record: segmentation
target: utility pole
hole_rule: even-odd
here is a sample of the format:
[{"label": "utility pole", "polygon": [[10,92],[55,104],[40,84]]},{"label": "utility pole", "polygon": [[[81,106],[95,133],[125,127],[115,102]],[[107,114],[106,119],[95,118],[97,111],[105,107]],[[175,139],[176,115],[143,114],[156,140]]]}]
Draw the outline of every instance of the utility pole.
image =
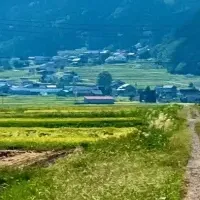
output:
[{"label": "utility pole", "polygon": [[4,103],[4,97],[5,95],[4,94],[0,94],[1,98],[1,100],[2,106]]},{"label": "utility pole", "polygon": [[77,102],[77,95],[78,95],[77,91],[75,91],[75,105]]}]

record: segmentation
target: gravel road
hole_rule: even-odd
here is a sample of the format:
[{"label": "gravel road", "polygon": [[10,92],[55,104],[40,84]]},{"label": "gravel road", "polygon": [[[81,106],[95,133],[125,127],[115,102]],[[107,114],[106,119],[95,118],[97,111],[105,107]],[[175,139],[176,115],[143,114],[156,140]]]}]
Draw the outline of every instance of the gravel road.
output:
[{"label": "gravel road", "polygon": [[187,188],[187,192],[186,196],[184,200],[200,200],[200,142],[199,137],[195,131],[195,125],[200,119],[199,115],[200,114],[196,113],[196,119],[192,118],[189,113],[188,120],[189,128],[192,135],[192,152],[191,157],[188,164],[186,174]]}]

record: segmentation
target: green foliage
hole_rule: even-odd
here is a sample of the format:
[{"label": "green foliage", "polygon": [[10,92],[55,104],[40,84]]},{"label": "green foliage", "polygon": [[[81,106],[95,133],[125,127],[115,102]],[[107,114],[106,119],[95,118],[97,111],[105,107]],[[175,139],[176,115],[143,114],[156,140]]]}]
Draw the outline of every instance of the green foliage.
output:
[{"label": "green foliage", "polygon": [[106,71],[101,72],[98,76],[97,83],[99,87],[106,87],[104,88],[110,87],[110,86],[112,82],[112,77],[110,73]]},{"label": "green foliage", "polygon": [[[78,153],[64,159],[58,160],[55,165],[41,170],[33,170],[33,173],[27,172],[23,174],[19,171],[18,174],[12,176],[12,171],[4,172],[0,175],[9,187],[5,187],[1,194],[0,199],[4,200],[13,199],[13,200],[39,199],[43,200],[50,199],[57,199],[61,200],[70,199],[80,200],[85,199],[89,200],[98,199],[112,200],[117,199],[143,200],[162,199],[182,199],[182,187],[184,183],[184,176],[185,168],[189,155],[189,141],[187,132],[184,125],[178,128],[174,124],[181,123],[178,116],[181,106],[162,106],[157,108],[149,107],[145,109],[141,109],[140,115],[149,122],[149,125],[138,127],[138,131],[130,133],[127,136],[123,135],[119,138],[110,138],[93,143],[87,146],[84,153]],[[165,120],[169,119],[173,119],[174,123],[170,128],[170,135],[167,130],[149,126],[152,120],[159,118],[162,112]],[[12,181],[2,177],[9,177],[13,177]],[[148,137],[144,136],[144,131],[149,133]],[[159,121],[164,124],[166,121]]]},{"label": "green foliage", "polygon": [[112,82],[112,76],[109,72],[105,71],[101,72],[98,76],[97,80],[97,84],[101,90],[104,95],[108,95],[112,93],[110,92],[112,92],[110,87]]},{"label": "green foliage", "polygon": [[[117,121],[122,119],[116,115],[127,117],[131,113],[135,116],[142,119],[143,123],[137,126],[131,127],[129,123],[126,128],[87,128],[83,129],[77,128],[57,128],[53,129],[39,128],[1,128],[0,141],[3,136],[1,146],[6,143],[8,138],[13,142],[11,146],[15,148],[20,146],[26,149],[41,149],[41,147],[48,149],[52,148],[56,149],[69,148],[80,144],[85,149],[84,153],[76,153],[66,158],[58,160],[56,164],[45,169],[36,168],[14,169],[1,169],[0,178],[1,200],[6,200],[10,199],[17,200],[39,199],[43,200],[50,199],[57,199],[61,200],[70,199],[80,200],[85,199],[103,199],[107,200],[122,199],[138,200],[149,199],[181,199],[184,169],[188,159],[189,153],[189,139],[184,122],[179,116],[179,112],[182,107],[178,105],[168,106],[152,106],[132,108],[129,106],[123,108],[110,106],[102,108],[103,110],[99,114],[107,116],[113,115]],[[75,112],[84,112],[88,116],[87,111],[97,113],[97,108],[88,107],[85,108],[77,107]],[[23,113],[13,110],[16,115],[18,114],[22,116],[18,120],[24,121],[23,115],[32,111],[32,117],[35,110],[28,110],[24,109]],[[88,122],[95,119],[91,113],[90,115],[91,119],[81,117],[79,121]],[[11,115],[11,110],[5,109],[0,111]],[[42,119],[46,121],[50,120],[55,121],[52,117]],[[73,143],[78,136],[81,140],[77,143]],[[96,121],[101,121],[103,118],[95,118]],[[107,118],[105,121],[113,120],[113,118]],[[31,138],[34,138],[34,142],[29,142]],[[76,118],[68,121],[77,121]],[[36,113],[44,111],[39,109]],[[9,122],[13,118],[7,118]],[[130,118],[124,118],[125,121]],[[18,138],[20,143],[16,142]],[[60,108],[62,110],[68,109]]]},{"label": "green foliage", "polygon": [[200,75],[199,59],[200,53],[200,41],[198,36],[200,33],[199,27],[200,25],[199,19],[200,15],[200,11],[198,11],[192,19],[188,21],[180,28],[170,36],[168,40],[164,41],[161,45],[159,45],[155,48],[153,53],[160,59],[167,61],[171,61],[169,63],[165,64],[165,66],[168,70],[170,73],[183,74],[189,74]]},{"label": "green foliage", "polygon": [[17,68],[16,69],[25,67],[29,66],[29,62],[27,61],[18,60],[14,60],[12,63],[13,67]]},{"label": "green foliage", "polygon": [[39,119],[31,119],[13,118],[9,120],[4,120],[0,119],[0,127],[44,127],[49,128],[70,127],[74,127],[78,128],[83,127],[119,127],[117,128],[124,127],[132,127],[137,126],[145,124],[144,123],[141,119],[127,118],[100,118],[94,119],[96,118],[90,119],[92,118],[86,119],[88,118],[82,119],[84,118],[64,119],[55,118],[47,119],[43,118]]},{"label": "green foliage", "polygon": [[43,108],[34,110],[35,109],[25,108],[20,108],[12,109],[12,112],[10,112],[10,109],[0,109],[0,118],[14,118],[12,117],[19,118],[117,118],[128,117],[138,117],[138,113],[142,111],[140,110],[145,110],[145,108],[136,107],[132,108],[126,107],[122,108],[118,107],[118,109],[112,108],[114,109],[105,109],[97,106],[92,108],[86,107],[82,109],[75,108],[73,108],[78,110],[78,112],[73,112],[73,109],[66,110],[62,109],[61,110],[57,109],[48,110],[48,112],[44,109]]},{"label": "green foliage", "polygon": [[162,130],[162,129],[153,128],[150,130],[145,130],[148,132],[143,131],[139,131],[136,138],[138,144],[142,147],[149,149],[161,149],[168,145],[169,141],[170,135],[169,135]]},{"label": "green foliage", "polygon": [[156,103],[156,94],[155,90],[151,90],[150,86],[147,86],[145,90],[144,91],[140,93],[140,101],[142,102],[143,101],[147,103]]},{"label": "green foliage", "polygon": [[189,83],[188,87],[194,89],[195,87],[194,83],[190,82],[192,83]]},{"label": "green foliage", "polygon": [[[144,30],[142,29],[137,31],[133,28],[128,26],[121,28],[124,23],[137,27],[146,24],[152,23],[152,28],[160,31],[153,32],[153,37],[147,37],[152,42],[161,41],[162,36],[166,35],[166,31],[163,27],[163,24],[170,24],[172,28],[176,27],[181,22],[188,19],[190,15],[187,15],[186,12],[179,12],[179,16],[172,14],[187,6],[190,8],[190,12],[193,12],[199,5],[198,1],[192,2],[187,0],[181,1],[174,1],[174,4],[170,6],[166,2],[154,0],[150,1],[145,1],[145,3],[140,0],[131,1],[111,0],[105,4],[100,0],[96,0],[96,4],[92,4],[86,0],[76,2],[72,0],[67,1],[63,0],[53,0],[48,4],[44,1],[39,2],[33,1],[30,5],[24,0],[22,0],[16,5],[13,0],[1,5],[0,18],[6,21],[11,19],[19,20],[20,23],[17,31],[13,29],[12,34],[8,34],[5,30],[5,26],[3,23],[0,27],[3,29],[1,38],[0,51],[1,55],[6,56],[52,55],[55,55],[57,51],[62,47],[62,49],[76,49],[82,47],[84,44],[89,49],[102,49],[107,46],[111,47],[108,49],[126,49],[130,48],[140,40]],[[86,33],[84,27],[77,33],[77,27],[81,24],[90,25]],[[31,25],[19,19],[24,19],[28,22],[32,20],[37,21],[37,24]],[[68,29],[66,25],[68,23],[76,25],[74,29]],[[101,37],[105,35],[110,35],[110,28],[112,28],[112,37]],[[149,12],[148,17],[143,16],[147,9]],[[50,32],[48,27],[52,24],[54,24]],[[49,45],[49,40],[52,40],[51,45]],[[105,24],[111,26],[108,29]],[[11,26],[16,24],[10,22]],[[44,20],[46,24],[42,24]],[[38,28],[41,31],[38,33]],[[38,13],[37,16],[33,14]],[[118,33],[120,33],[120,38]]]},{"label": "green foliage", "polygon": [[184,74],[185,70],[186,72],[187,64],[182,62],[183,63],[179,63],[175,69],[174,72],[176,74]]}]

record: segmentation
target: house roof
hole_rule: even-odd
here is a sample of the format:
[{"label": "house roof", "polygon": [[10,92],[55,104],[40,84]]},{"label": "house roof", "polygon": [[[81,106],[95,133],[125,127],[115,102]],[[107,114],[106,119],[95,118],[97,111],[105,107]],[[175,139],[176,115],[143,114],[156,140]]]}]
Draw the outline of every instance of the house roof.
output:
[{"label": "house roof", "polygon": [[102,91],[100,90],[92,90],[92,94],[99,95],[103,95]]},{"label": "house roof", "polygon": [[163,88],[166,89],[172,89],[176,86],[172,85],[164,85]]},{"label": "house roof", "polygon": [[71,61],[74,62],[80,62],[81,60],[81,58],[75,58]]},{"label": "house roof", "polygon": [[88,100],[113,100],[115,99],[111,96],[85,96],[84,98]]},{"label": "house roof", "polygon": [[45,88],[31,88],[17,87],[11,87],[10,89],[11,91],[20,92],[26,92],[41,93],[56,93],[62,90],[63,89],[53,88],[49,89]]},{"label": "house roof", "polygon": [[86,54],[99,54],[101,52],[97,50],[90,50],[86,52],[83,53]]},{"label": "house roof", "polygon": [[6,83],[0,83],[0,87],[4,87],[9,85]]},{"label": "house roof", "polygon": [[137,54],[133,53],[129,53],[126,55],[131,56],[135,56]]},{"label": "house roof", "polygon": [[99,53],[104,54],[110,53],[109,50],[104,50]]},{"label": "house roof", "polygon": [[124,89],[130,86],[130,84],[125,84],[121,85],[118,89],[119,90]]},{"label": "house roof", "polygon": [[185,94],[195,94],[193,93],[197,94],[200,94],[200,91],[198,89],[192,88],[187,88],[185,89],[180,89],[180,93]]},{"label": "house roof", "polygon": [[46,87],[49,89],[56,89],[58,87],[55,85],[47,85]]}]

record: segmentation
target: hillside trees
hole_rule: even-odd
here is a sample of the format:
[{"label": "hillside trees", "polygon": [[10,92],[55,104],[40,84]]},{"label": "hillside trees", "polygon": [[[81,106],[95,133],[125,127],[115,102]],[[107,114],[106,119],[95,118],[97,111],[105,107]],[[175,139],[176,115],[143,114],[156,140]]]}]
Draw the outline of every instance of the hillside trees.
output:
[{"label": "hillside trees", "polygon": [[[168,1],[160,0],[109,0],[106,4],[101,0],[92,1],[90,0],[53,0],[49,1],[43,0],[38,1],[34,0],[25,0],[17,1],[12,0],[2,3],[0,10],[0,26],[1,30],[0,41],[0,55],[14,57],[40,55],[55,55],[58,50],[79,48],[86,46],[90,49],[100,49],[108,46],[112,46],[116,49],[121,48],[130,48],[136,44],[139,40],[147,41],[152,44],[159,42],[165,34],[169,32],[181,22],[190,18],[200,4],[199,0],[189,0],[175,1],[169,4]],[[146,37],[145,31],[152,31],[152,37]],[[189,8],[184,10],[185,7]]]}]

